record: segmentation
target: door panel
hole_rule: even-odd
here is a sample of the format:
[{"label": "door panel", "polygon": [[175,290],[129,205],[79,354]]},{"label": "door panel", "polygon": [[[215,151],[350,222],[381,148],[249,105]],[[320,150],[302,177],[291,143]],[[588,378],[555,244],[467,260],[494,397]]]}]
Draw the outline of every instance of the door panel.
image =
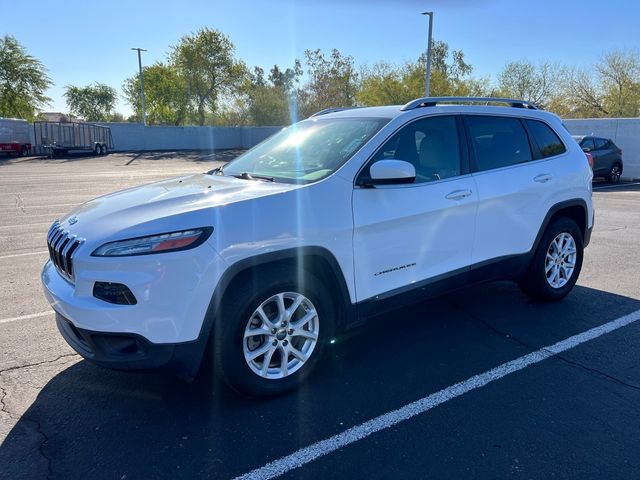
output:
[{"label": "door panel", "polygon": [[402,127],[377,151],[359,176],[358,184],[371,185],[370,166],[377,161],[391,159],[407,161],[415,166],[416,176],[414,183],[409,185],[379,185],[373,188],[356,188],[353,193],[354,237],[354,266],[356,274],[356,295],[359,301],[460,269],[467,269],[470,263],[475,223],[477,194],[474,179],[469,175],[466,143],[460,142],[462,125],[458,117],[451,115],[422,117]]},{"label": "door panel", "polygon": [[358,301],[423,280],[469,266],[475,226],[477,194],[474,179],[469,175],[438,182],[404,186],[388,186],[368,189],[362,188],[354,190],[353,200],[354,222],[354,257],[356,277],[356,293]]},{"label": "door panel", "polygon": [[527,163],[499,170],[476,173],[474,175],[478,190],[478,213],[476,234],[472,257],[473,264],[504,256],[526,253],[530,250],[552,200],[555,189],[554,185],[559,181],[553,160],[546,160]]},{"label": "door panel", "polygon": [[472,254],[472,265],[501,257],[525,253],[530,250],[546,212],[552,195],[559,180],[555,160],[533,160],[528,133],[519,119],[505,116],[491,116],[469,115],[464,117],[473,156],[474,174],[478,196],[478,209],[475,238]]}]

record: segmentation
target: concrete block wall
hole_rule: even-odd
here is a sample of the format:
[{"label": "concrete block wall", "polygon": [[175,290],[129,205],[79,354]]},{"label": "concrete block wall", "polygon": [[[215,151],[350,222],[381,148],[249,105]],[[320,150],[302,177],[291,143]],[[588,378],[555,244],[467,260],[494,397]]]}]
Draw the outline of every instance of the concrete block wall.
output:
[{"label": "concrete block wall", "polygon": [[640,178],[640,118],[622,118],[618,119],[567,119],[563,121],[572,135],[594,135],[612,139],[623,151],[623,159],[624,165],[623,174],[623,178],[632,179],[636,179]]},{"label": "concrete block wall", "polygon": [[140,124],[124,123],[99,123],[111,128],[115,151],[164,150],[201,150],[243,148],[250,148],[275,133],[282,129],[282,127],[244,127],[176,126],[144,126]]},{"label": "concrete block wall", "polygon": [[[139,124],[125,123],[102,123],[111,128],[116,151],[161,150],[200,150],[242,148],[250,148],[283,128],[279,126],[264,127],[156,126],[145,127]],[[620,119],[565,119],[565,125],[573,135],[594,135],[610,138],[623,150],[624,169],[623,178],[640,178],[640,118]]]}]

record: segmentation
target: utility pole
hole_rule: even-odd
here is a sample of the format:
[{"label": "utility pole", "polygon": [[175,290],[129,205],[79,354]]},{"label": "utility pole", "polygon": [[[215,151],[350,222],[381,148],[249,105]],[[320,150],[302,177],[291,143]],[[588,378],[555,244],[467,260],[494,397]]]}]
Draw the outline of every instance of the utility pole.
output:
[{"label": "utility pole", "polygon": [[146,116],[145,102],[144,89],[144,85],[143,72],[141,58],[141,52],[144,51],[146,52],[147,50],[140,48],[131,48],[131,50],[136,50],[138,54],[139,69],[140,75],[140,81],[141,99],[142,115],[143,125],[147,125]]},{"label": "utility pole", "polygon": [[430,78],[431,68],[432,46],[432,37],[433,15],[433,11],[422,12],[422,15],[428,15],[429,17],[428,39],[427,54],[427,60],[425,76],[426,83],[425,86],[425,96],[429,98],[430,92]]}]

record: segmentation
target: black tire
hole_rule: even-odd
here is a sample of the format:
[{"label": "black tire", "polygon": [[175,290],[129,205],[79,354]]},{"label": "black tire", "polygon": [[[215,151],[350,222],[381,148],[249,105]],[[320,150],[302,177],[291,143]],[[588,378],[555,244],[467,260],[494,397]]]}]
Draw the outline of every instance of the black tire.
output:
[{"label": "black tire", "polygon": [[93,153],[95,156],[99,156],[101,153],[101,148],[100,144],[95,144],[94,147]]},{"label": "black tire", "polygon": [[26,147],[22,149],[21,154],[24,158],[25,157],[29,156],[30,152],[30,150]]},{"label": "black tire", "polygon": [[107,147],[104,143],[101,147],[101,155],[106,155],[108,151]]},{"label": "black tire", "polygon": [[[583,261],[583,235],[575,221],[566,217],[558,217],[550,223],[542,237],[527,272],[519,283],[521,290],[533,299],[540,302],[550,302],[557,301],[565,297],[573,288],[580,273]],[[552,249],[552,243],[562,233],[569,234],[575,243],[575,265],[564,285],[555,287],[551,285],[552,280],[548,278],[546,270],[547,253]],[[552,277],[552,272],[548,275]]]},{"label": "black tire", "polygon": [[622,168],[620,164],[616,162],[611,167],[606,177],[606,181],[611,184],[615,184],[619,183],[621,176],[622,172]]},{"label": "black tire", "polygon": [[[335,331],[335,309],[328,294],[329,289],[319,278],[309,272],[303,272],[303,281],[298,281],[298,272],[291,268],[277,268],[267,272],[261,272],[254,276],[250,276],[224,298],[221,312],[214,326],[212,334],[213,373],[224,380],[235,391],[250,397],[266,398],[281,395],[298,387],[314,369],[323,355],[325,347]],[[284,378],[274,379],[264,378],[251,369],[243,351],[245,343],[244,336],[245,329],[252,320],[254,312],[266,300],[282,292],[292,292],[301,294],[309,300],[317,312],[318,330],[318,339],[308,358],[299,369]],[[266,335],[264,344],[272,341]]]}]

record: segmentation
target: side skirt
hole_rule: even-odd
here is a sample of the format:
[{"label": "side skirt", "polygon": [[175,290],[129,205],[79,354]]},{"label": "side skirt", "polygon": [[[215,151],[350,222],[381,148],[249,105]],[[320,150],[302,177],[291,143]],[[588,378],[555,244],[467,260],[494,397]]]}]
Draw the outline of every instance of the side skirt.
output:
[{"label": "side skirt", "polygon": [[532,251],[524,254],[504,257],[479,263],[467,268],[458,270],[431,278],[417,283],[375,296],[357,303],[357,320],[347,326],[352,327],[359,326],[367,320],[372,317],[391,312],[405,306],[413,305],[475,284],[498,280],[508,280],[517,281],[526,271],[532,257]]}]

